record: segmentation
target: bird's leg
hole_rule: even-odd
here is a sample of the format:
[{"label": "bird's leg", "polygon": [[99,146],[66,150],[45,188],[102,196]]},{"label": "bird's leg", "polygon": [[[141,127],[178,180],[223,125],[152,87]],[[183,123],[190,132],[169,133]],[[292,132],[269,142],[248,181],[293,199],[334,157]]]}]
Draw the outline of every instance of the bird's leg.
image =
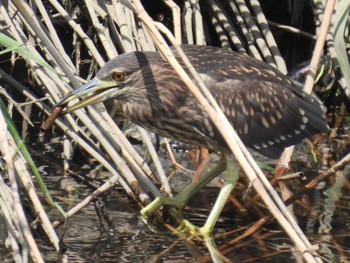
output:
[{"label": "bird's leg", "polygon": [[214,178],[219,174],[225,170],[227,165],[227,161],[225,156],[223,156],[217,165],[201,178],[194,184],[189,186],[186,190],[179,194],[175,197],[171,198],[172,197],[163,197],[165,196],[158,197],[151,203],[141,210],[141,217],[146,218],[150,216],[160,207],[166,205],[170,205],[179,208],[183,207],[196,193],[206,185]]},{"label": "bird's leg", "polygon": [[202,236],[207,241],[211,239],[211,234],[220,214],[237,182],[239,178],[239,170],[234,165],[234,161],[232,155],[227,155],[226,157],[228,160],[227,165],[227,174],[225,178],[224,185],[220,192],[212,209],[203,227],[198,228],[188,221],[184,219],[178,229],[182,232],[196,233]]},{"label": "bird's leg", "polygon": [[205,238],[210,237],[212,231],[229,197],[237,182],[239,178],[239,169],[238,169],[233,165],[233,161],[232,156],[229,157],[229,161],[227,164],[227,175],[225,179],[223,188],[221,189],[216,201],[208,217],[204,226],[199,229],[199,233]]}]

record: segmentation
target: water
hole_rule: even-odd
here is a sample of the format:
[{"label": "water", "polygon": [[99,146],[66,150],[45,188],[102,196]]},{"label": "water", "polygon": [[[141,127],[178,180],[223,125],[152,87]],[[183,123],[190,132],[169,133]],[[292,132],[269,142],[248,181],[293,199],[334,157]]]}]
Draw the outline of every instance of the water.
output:
[{"label": "water", "polygon": [[[36,239],[46,262],[59,262],[59,257],[66,258],[71,262],[210,262],[207,249],[200,240],[183,240],[167,231],[153,233],[139,218],[139,209],[135,202],[126,196],[123,190],[117,186],[100,197],[97,203],[90,204],[58,228],[57,232],[62,241],[63,253],[58,255],[38,231]],[[257,201],[247,208],[247,203],[255,194],[250,190],[244,200],[248,185],[243,175],[234,192],[236,199],[226,205],[214,231],[218,248],[229,260],[236,262],[295,262],[298,255],[294,253],[293,245],[274,220],[270,220],[253,235],[242,239],[239,238],[249,227],[262,217],[269,215],[262,202]],[[346,167],[343,173],[333,182],[326,181],[304,198],[305,205],[295,204],[296,215],[299,223],[306,233],[312,244],[318,245],[323,256],[332,262],[348,262],[350,258],[350,190],[348,178],[350,169]],[[43,175],[50,192],[65,210],[82,200],[93,191],[82,182],[70,177],[64,177],[62,161],[57,155],[61,148],[61,137],[52,137],[44,144],[36,143],[35,135],[29,144],[30,151]],[[202,225],[219,191],[216,187],[207,187],[194,197],[183,213],[195,225]],[[0,224],[0,262],[11,262],[11,256],[5,247],[6,233],[4,225]],[[172,180],[173,187],[178,190],[191,181],[190,174],[179,172]],[[93,161],[89,162],[89,167],[83,166],[85,159],[75,159],[71,169],[84,176],[94,165]],[[62,220],[60,213],[54,209],[49,209],[48,213],[52,222]],[[304,181],[294,180],[290,187],[295,191],[301,187]],[[305,168],[305,181],[310,180],[309,176],[315,176],[315,170]],[[178,158],[188,159],[185,152],[176,154]]]}]

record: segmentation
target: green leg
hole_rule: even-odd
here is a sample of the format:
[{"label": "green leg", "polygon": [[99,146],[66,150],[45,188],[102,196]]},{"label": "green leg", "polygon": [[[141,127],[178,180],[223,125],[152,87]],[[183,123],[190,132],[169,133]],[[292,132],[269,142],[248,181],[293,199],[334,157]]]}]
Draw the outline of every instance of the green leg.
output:
[{"label": "green leg", "polygon": [[150,216],[160,207],[164,205],[170,205],[179,208],[183,207],[189,200],[195,194],[202,188],[210,182],[210,181],[227,168],[228,173],[225,179],[224,185],[220,192],[218,197],[204,226],[199,229],[186,220],[183,220],[179,228],[183,231],[188,230],[193,230],[201,235],[206,238],[210,238],[211,233],[217,221],[220,214],[228,199],[230,194],[235,186],[239,177],[239,172],[235,168],[233,164],[233,160],[231,156],[228,156],[229,162],[227,163],[226,157],[223,157],[217,165],[208,173],[204,176],[195,184],[190,186],[182,193],[173,198],[165,197],[158,197],[151,203],[148,206],[141,210],[141,217],[145,219]]},{"label": "green leg", "polygon": [[229,197],[237,182],[239,178],[239,170],[234,168],[233,163],[231,159],[228,163],[227,168],[227,176],[226,176],[223,188],[221,189],[218,197],[208,217],[204,226],[199,229],[199,233],[204,237],[208,237],[210,236],[215,225]]},{"label": "green leg", "polygon": [[190,186],[185,190],[183,192],[172,198],[168,197],[163,197],[165,196],[158,197],[151,203],[141,210],[141,217],[146,218],[152,215],[156,210],[162,206],[167,205],[174,206],[178,208],[182,208],[196,193],[206,185],[219,174],[225,170],[227,165],[227,161],[224,155],[217,165],[200,179],[196,184]]},{"label": "green leg", "polygon": [[223,263],[223,256],[218,250],[216,244],[214,240],[210,235],[209,237],[205,237],[205,243],[211,256],[212,261],[215,263]]}]

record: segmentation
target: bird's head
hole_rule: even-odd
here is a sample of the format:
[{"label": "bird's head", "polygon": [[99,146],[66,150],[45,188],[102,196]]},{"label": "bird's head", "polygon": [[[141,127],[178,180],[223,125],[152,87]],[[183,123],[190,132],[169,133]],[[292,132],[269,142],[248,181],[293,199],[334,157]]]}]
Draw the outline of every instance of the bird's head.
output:
[{"label": "bird's head", "polygon": [[[130,99],[136,100],[145,96],[147,85],[154,83],[154,67],[161,69],[159,65],[164,63],[161,57],[155,52],[133,52],[120,55],[106,63],[98,72],[93,79],[69,94],[56,104],[56,107],[60,107],[64,108],[63,113],[69,113],[81,108],[100,102],[106,101],[112,99],[117,99],[125,102]],[[80,101],[67,107],[68,103],[75,99],[81,99]]]}]

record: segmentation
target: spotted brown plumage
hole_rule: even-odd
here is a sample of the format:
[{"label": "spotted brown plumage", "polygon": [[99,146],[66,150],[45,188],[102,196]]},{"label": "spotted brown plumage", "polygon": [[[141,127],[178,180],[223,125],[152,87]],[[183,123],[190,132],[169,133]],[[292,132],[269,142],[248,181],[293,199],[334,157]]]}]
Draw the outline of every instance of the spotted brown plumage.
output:
[{"label": "spotted brown plumage", "polygon": [[[220,107],[244,143],[249,147],[271,158],[277,158],[285,147],[299,143],[303,139],[317,133],[328,131],[324,107],[315,95],[306,94],[284,75],[274,68],[251,57],[232,51],[214,47],[205,46],[183,45],[182,48],[194,67],[200,75]],[[101,101],[112,99],[118,100],[121,105],[125,118],[158,134],[167,137],[216,150],[226,148],[226,144],[217,129],[189,90],[169,64],[156,52],[133,52],[120,55],[106,63],[97,74],[95,79],[65,97],[57,106],[64,106],[74,98],[85,96],[80,102],[70,107],[67,112]]]}]

